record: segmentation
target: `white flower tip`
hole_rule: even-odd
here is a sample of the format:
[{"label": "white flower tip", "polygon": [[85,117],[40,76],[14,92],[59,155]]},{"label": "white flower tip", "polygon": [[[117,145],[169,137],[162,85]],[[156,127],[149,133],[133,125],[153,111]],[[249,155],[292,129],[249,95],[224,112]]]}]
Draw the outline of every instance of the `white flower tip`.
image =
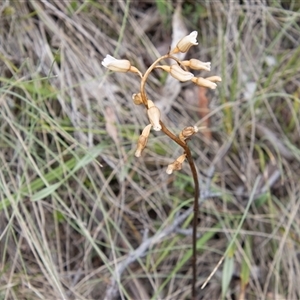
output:
[{"label": "white flower tip", "polygon": [[204,64],[203,62],[204,69],[205,67],[207,71],[211,71],[211,62],[206,62]]},{"label": "white flower tip", "polygon": [[111,62],[116,60],[115,58],[108,54],[106,56],[101,63],[103,66],[107,68],[108,66]]},{"label": "white flower tip", "polygon": [[195,45],[198,45],[198,43],[196,39],[198,34],[198,32],[196,31],[194,31],[192,32],[188,35],[196,40],[194,41],[193,41]]},{"label": "white flower tip", "polygon": [[135,156],[136,157],[140,157],[141,155],[141,151],[139,148],[137,151],[136,149]]},{"label": "white flower tip", "polygon": [[153,130],[158,131],[160,131],[162,129],[161,125],[155,125],[157,126],[153,126]]},{"label": "white flower tip", "polygon": [[107,62],[105,62],[105,58],[101,63],[106,69],[107,67]]},{"label": "white flower tip", "polygon": [[173,167],[169,165],[167,169],[166,168],[166,173],[170,175],[171,174],[173,173]]},{"label": "white flower tip", "polygon": [[199,132],[197,131],[199,130],[197,126],[194,126],[195,133]]}]

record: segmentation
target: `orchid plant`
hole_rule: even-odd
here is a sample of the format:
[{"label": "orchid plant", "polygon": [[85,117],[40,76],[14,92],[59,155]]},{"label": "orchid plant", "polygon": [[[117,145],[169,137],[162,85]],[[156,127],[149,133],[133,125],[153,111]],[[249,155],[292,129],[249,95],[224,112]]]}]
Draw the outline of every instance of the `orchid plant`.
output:
[{"label": "orchid plant", "polygon": [[[160,57],[148,68],[144,74],[134,66],[128,60],[122,59],[117,59],[109,55],[106,56],[102,62],[102,65],[112,71],[119,72],[132,72],[138,74],[141,80],[140,87],[140,91],[132,96],[133,102],[137,105],[144,105],[147,110],[148,119],[150,123],[144,128],[137,142],[137,147],[135,153],[135,157],[140,157],[144,149],[147,145],[148,138],[152,129],[155,131],[161,131],[169,137],[183,149],[183,154],[178,157],[175,161],[167,166],[166,173],[171,174],[175,171],[181,170],[184,160],[188,161],[192,174],[195,187],[194,194],[193,240],[193,252],[192,261],[193,269],[192,292],[192,299],[196,299],[196,281],[197,277],[196,260],[197,221],[198,207],[200,192],[198,177],[198,173],[189,147],[187,141],[200,129],[196,126],[189,126],[184,128],[177,136],[168,129],[162,121],[160,111],[153,101],[148,98],[145,89],[145,85],[151,72],[155,69],[160,69],[167,72],[176,79],[182,82],[186,82],[190,81],[197,85],[213,89],[217,87],[216,82],[221,82],[221,77],[217,76],[213,76],[205,78],[201,77],[196,77],[188,70],[199,70],[210,71],[211,67],[211,62],[203,62],[194,58],[182,61],[173,55],[180,52],[185,53],[193,46],[198,45],[197,39],[198,31],[194,31],[182,38],[177,44],[175,48],[165,55]],[[167,59],[176,62],[169,65],[162,65],[161,62]]]}]

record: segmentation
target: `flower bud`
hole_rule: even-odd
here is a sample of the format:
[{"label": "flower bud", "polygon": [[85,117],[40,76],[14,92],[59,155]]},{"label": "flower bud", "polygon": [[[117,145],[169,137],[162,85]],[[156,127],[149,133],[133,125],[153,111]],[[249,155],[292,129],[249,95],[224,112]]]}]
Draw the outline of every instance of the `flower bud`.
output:
[{"label": "flower bud", "polygon": [[140,157],[143,149],[145,148],[147,141],[147,139],[143,136],[141,135],[138,140],[137,148],[135,152],[135,156],[138,157]]},{"label": "flower bud", "polygon": [[141,74],[140,73],[140,72],[136,67],[132,66],[129,60],[124,60],[117,59],[108,54],[107,54],[103,61],[102,60],[102,65],[112,71],[121,72],[127,72],[129,71],[133,72]]},{"label": "flower bud", "polygon": [[134,104],[139,105],[143,103],[141,95],[141,93],[137,93],[139,94],[134,94],[132,95],[132,99],[134,103]]},{"label": "flower bud", "polygon": [[203,77],[195,77],[191,79],[191,81],[200,86],[207,87],[213,89],[214,89],[218,86],[215,83],[207,79],[201,78]]},{"label": "flower bud", "polygon": [[148,140],[148,135],[149,137],[150,130],[152,126],[153,125],[149,124],[143,129],[142,133],[139,138],[138,140],[137,147],[135,154],[136,157],[140,157],[143,149],[145,148]]},{"label": "flower bud", "polygon": [[182,154],[184,155],[179,156],[173,163],[168,165],[166,172],[168,174],[172,174],[173,171],[181,170],[183,161],[185,160],[186,156],[186,154]]},{"label": "flower bud", "polygon": [[[147,112],[150,122],[152,125],[154,130],[156,131],[160,131],[162,127],[161,128],[160,121],[160,113],[159,109],[155,106],[152,106],[148,108]],[[149,104],[149,99],[148,102]],[[153,103],[152,100],[151,102]]]},{"label": "flower bud", "polygon": [[192,59],[184,61],[180,62],[183,63],[181,64],[195,70],[203,70],[210,71],[211,67],[211,63],[209,62],[203,62],[199,60],[195,59]]},{"label": "flower bud", "polygon": [[171,51],[171,54],[174,54],[180,52],[184,53],[188,51],[192,45],[198,45],[197,40],[196,41],[198,33],[197,31],[193,31],[188,35],[182,38],[177,44],[174,50]]},{"label": "flower bud", "polygon": [[188,138],[194,134],[198,132],[198,127],[196,126],[192,127],[194,126],[190,126],[185,128],[180,132],[179,137],[179,139],[183,141],[184,141]]},{"label": "flower bud", "polygon": [[220,76],[210,76],[212,77],[208,77],[205,79],[213,82],[221,82],[222,80]]},{"label": "flower bud", "polygon": [[149,136],[152,125],[153,124],[149,124],[143,129],[142,134],[142,135],[146,137],[147,139],[148,137]]}]

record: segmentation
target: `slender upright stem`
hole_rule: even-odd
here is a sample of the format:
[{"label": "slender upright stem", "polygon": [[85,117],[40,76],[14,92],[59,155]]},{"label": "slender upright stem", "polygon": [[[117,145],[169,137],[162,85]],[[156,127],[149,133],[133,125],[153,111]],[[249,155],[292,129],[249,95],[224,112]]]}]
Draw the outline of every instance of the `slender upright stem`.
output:
[{"label": "slender upright stem", "polygon": [[[192,278],[192,300],[196,300],[196,294],[197,272],[197,236],[198,214],[199,209],[198,204],[200,192],[199,182],[198,178],[198,174],[195,165],[191,152],[186,142],[187,141],[182,141],[179,137],[174,134],[166,127],[162,121],[159,122],[162,128],[161,131],[169,137],[176,143],[183,148],[191,170],[193,178],[194,184],[194,214],[193,218],[192,255]],[[148,108],[147,97],[145,89],[145,85],[149,75],[156,67],[159,62],[165,59],[172,59],[180,64],[180,61],[175,57],[168,54],[157,59],[147,70],[143,76],[141,81],[140,90],[143,103],[147,109]]]},{"label": "slender upright stem", "polygon": [[192,265],[193,269],[192,290],[192,300],[196,300],[196,294],[197,272],[197,237],[198,215],[199,205],[200,189],[198,175],[189,147],[187,146],[186,152],[186,156],[190,166],[191,171],[193,176],[194,184],[194,203],[193,230],[193,235],[192,240],[193,238],[193,244]]},{"label": "slender upright stem", "polygon": [[192,300],[196,300],[196,294],[197,272],[197,233],[198,219],[199,203],[198,203],[200,195],[200,189],[198,175],[192,155],[187,143],[183,142],[176,136],[166,128],[162,121],[160,123],[163,129],[160,129],[174,141],[184,149],[192,174],[194,183],[194,202],[193,204],[194,208],[193,225],[192,248]]}]

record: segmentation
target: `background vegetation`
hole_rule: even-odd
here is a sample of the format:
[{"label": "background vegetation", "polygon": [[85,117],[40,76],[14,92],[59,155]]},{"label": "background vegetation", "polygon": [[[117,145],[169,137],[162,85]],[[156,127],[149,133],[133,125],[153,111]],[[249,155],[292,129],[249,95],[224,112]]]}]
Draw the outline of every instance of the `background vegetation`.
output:
[{"label": "background vegetation", "polygon": [[[188,165],[170,177],[165,172],[166,166],[181,154],[177,146],[158,133],[152,133],[142,158],[136,159],[133,154],[140,131],[148,122],[144,110],[132,103],[131,95],[139,90],[139,82],[133,74],[110,74],[100,64],[107,54],[128,59],[142,71],[160,54],[166,54],[181,21],[188,33],[197,29],[199,46],[191,49],[190,57],[212,62],[212,75],[221,75],[223,80],[218,89],[211,93],[189,84],[181,84],[176,96],[168,87],[164,73],[155,73],[148,88],[151,99],[160,105],[165,122],[176,132],[189,125],[208,126],[189,142],[200,173],[202,190],[214,196],[203,201],[199,215],[198,265],[199,299],[300,299],[300,218],[299,214],[300,196],[300,87],[300,7],[298,1],[261,0],[221,1],[155,1],[67,1],[7,0],[0,3],[0,246],[0,299],[103,299],[119,263],[125,260],[143,241],[164,229],[192,205],[193,187]],[[168,235],[150,247],[143,256],[129,265],[122,275],[117,292],[119,299],[188,299],[190,295],[191,273],[191,215],[182,226],[184,230]],[[215,267],[225,252],[225,259],[204,290],[199,288]]]}]

